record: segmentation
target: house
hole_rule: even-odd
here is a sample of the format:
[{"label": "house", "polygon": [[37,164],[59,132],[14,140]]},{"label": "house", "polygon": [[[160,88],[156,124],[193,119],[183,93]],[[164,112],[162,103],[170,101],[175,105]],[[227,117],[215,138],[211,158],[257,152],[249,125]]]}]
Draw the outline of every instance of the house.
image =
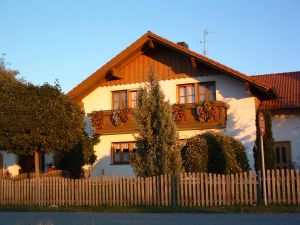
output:
[{"label": "house", "polygon": [[[253,149],[256,138],[256,127],[255,122],[256,112],[261,102],[265,102],[278,97],[272,87],[202,55],[190,50],[185,42],[174,43],[151,32],[147,32],[128,47],[70,91],[68,95],[75,99],[86,112],[87,131],[91,134],[93,132],[89,115],[94,111],[102,111],[102,126],[95,129],[94,132],[101,135],[101,141],[95,148],[97,159],[91,174],[95,176],[108,175],[132,175],[133,171],[129,163],[131,157],[133,157],[137,150],[135,143],[135,127],[133,118],[129,115],[128,121],[120,126],[113,125],[111,118],[115,110],[121,108],[134,108],[137,89],[143,86],[147,78],[150,67],[158,78],[167,100],[172,104],[178,103],[185,104],[187,117],[185,121],[176,122],[176,124],[180,139],[186,139],[207,130],[222,131],[239,140],[244,144],[251,168],[254,168]],[[194,117],[192,110],[201,100],[211,100],[215,102],[217,114],[214,120],[201,122]]]},{"label": "house", "polygon": [[262,105],[270,110],[272,114],[272,128],[275,145],[276,167],[279,168],[292,168],[290,167],[300,168],[300,71],[296,72],[282,73],[252,76],[252,78],[257,81],[273,87],[280,98],[262,101]]}]

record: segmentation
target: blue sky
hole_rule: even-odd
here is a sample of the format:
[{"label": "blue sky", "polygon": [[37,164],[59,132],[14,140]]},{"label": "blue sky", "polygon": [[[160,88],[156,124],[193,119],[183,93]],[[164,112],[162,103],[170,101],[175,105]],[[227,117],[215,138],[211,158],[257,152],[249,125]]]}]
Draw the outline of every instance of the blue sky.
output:
[{"label": "blue sky", "polygon": [[45,82],[53,84],[56,78],[61,84],[63,91],[67,92],[142,35],[149,30],[174,42],[183,41],[187,42],[192,50],[200,53],[204,47],[200,43],[203,39],[203,30],[207,29],[212,32],[206,39],[217,42],[207,42],[208,57],[248,75],[292,71],[300,71],[300,0],[243,0],[182,0],[122,0],[107,1],[77,0],[0,0],[0,54],[6,53],[5,59],[10,68],[18,69],[22,77],[35,84],[41,84]]}]

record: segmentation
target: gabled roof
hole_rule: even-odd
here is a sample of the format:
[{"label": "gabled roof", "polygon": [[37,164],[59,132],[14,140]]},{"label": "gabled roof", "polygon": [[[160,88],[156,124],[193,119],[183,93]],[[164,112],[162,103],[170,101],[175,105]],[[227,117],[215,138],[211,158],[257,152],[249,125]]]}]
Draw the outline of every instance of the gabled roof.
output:
[{"label": "gabled roof", "polygon": [[68,95],[79,101],[91,92],[107,79],[107,74],[118,65],[127,58],[132,56],[136,54],[143,54],[143,52],[146,48],[144,47],[153,47],[154,44],[158,44],[163,45],[180,53],[194,58],[195,60],[205,64],[222,72],[232,77],[240,80],[247,84],[252,92],[259,96],[262,99],[271,99],[276,97],[276,93],[272,89],[270,86],[263,84],[233,69],[213,60],[206,57],[178,44],[175,43],[168,40],[149,31],[142,36],[120,53],[95,72],[88,77],[68,93]]},{"label": "gabled roof", "polygon": [[252,76],[253,79],[257,81],[273,87],[277,93],[279,97],[278,99],[268,100],[262,102],[262,105],[272,110],[289,109],[300,109],[300,71],[295,72],[290,72],[271,74],[260,75]]}]

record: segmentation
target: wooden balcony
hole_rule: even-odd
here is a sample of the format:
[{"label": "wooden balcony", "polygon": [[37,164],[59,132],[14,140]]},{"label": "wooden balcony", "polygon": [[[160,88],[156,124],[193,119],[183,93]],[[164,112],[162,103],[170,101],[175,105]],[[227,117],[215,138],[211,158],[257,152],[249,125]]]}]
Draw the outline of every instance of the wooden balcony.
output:
[{"label": "wooden balcony", "polygon": [[[215,129],[220,129],[226,127],[227,117],[227,109],[229,108],[227,104],[223,102],[217,101],[215,103],[216,111],[216,115],[214,119],[210,121],[206,122],[201,122],[196,119],[193,111],[197,104],[186,104],[185,109],[186,120],[181,121],[176,121],[177,130],[192,130]],[[96,129],[96,133],[102,135],[116,134],[135,133],[135,123],[134,119],[132,115],[132,110],[130,110],[129,117],[128,121],[121,126],[117,126],[112,123],[112,118],[113,110],[104,110],[103,113],[103,129]]]}]

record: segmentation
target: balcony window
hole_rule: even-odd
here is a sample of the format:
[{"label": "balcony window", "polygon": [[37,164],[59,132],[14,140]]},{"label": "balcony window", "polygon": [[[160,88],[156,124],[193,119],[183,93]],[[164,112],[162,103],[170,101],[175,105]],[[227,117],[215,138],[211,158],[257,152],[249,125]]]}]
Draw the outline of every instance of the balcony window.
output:
[{"label": "balcony window", "polygon": [[113,143],[112,146],[112,154],[113,164],[129,164],[131,159],[132,159],[136,156],[137,152],[137,148],[135,143],[133,142],[124,142],[122,143]]},{"label": "balcony window", "polygon": [[129,104],[128,104],[130,108],[134,108],[136,107],[136,103],[137,91],[135,90],[131,90],[133,91],[129,91]]},{"label": "balcony window", "polygon": [[199,87],[198,85],[199,91],[199,101],[209,100],[212,101],[216,101],[216,87],[215,82],[202,82],[204,83],[199,83]]},{"label": "balcony window", "polygon": [[112,94],[112,99],[113,109],[123,109],[128,107],[130,108],[134,108],[136,105],[137,90],[123,90],[121,91],[113,91]]},{"label": "balcony window", "polygon": [[191,103],[195,103],[195,85],[193,84],[185,84],[187,85],[182,85],[178,86],[178,93],[179,103],[182,104]]},{"label": "balcony window", "polygon": [[112,92],[113,104],[113,109],[122,109],[127,108],[127,92],[126,90],[124,91],[116,91]]}]

